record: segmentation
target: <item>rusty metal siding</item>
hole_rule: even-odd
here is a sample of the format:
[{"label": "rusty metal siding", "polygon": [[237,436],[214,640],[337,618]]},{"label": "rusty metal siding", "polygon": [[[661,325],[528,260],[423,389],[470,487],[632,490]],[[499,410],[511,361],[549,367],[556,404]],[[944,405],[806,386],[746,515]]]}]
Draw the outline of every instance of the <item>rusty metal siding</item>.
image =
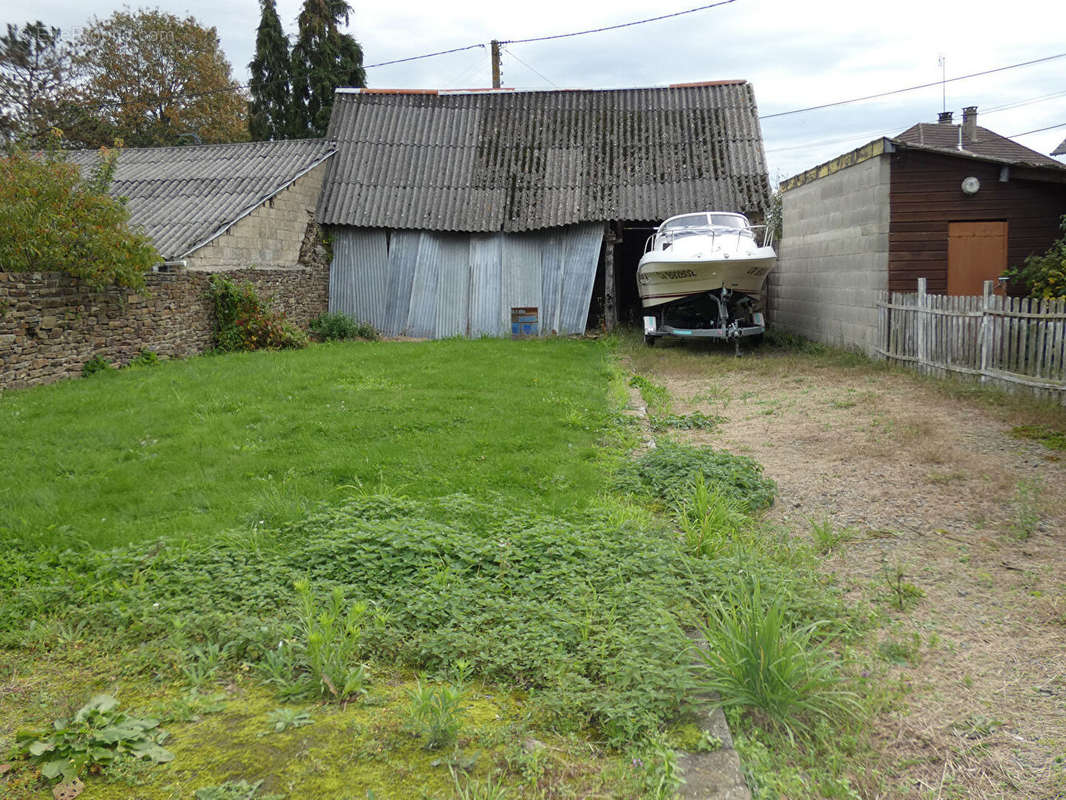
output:
[{"label": "rusty metal siding", "polygon": [[405,229],[495,232],[549,229],[577,223],[621,219],[662,219],[684,209],[716,207],[760,215],[768,199],[769,186],[753,90],[745,81],[713,85],[632,90],[446,94],[337,93],[329,135],[337,140],[338,156],[332,164],[319,208],[320,220],[329,224]]},{"label": "rusty metal siding", "polygon": [[512,307],[538,307],[541,335],[584,332],[603,233],[602,226],[596,223],[527,233],[461,234],[410,230],[391,232],[335,228],[331,284],[330,308],[373,323],[384,335],[440,338],[457,335],[510,336]]}]

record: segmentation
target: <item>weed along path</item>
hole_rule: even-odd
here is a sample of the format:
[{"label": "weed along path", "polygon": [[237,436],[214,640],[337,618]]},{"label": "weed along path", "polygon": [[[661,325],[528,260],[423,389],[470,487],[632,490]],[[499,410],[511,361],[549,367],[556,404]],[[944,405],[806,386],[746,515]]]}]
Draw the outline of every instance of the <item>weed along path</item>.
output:
[{"label": "weed along path", "polygon": [[687,347],[645,348],[629,342],[626,361],[636,374],[664,391],[657,409],[665,437],[753,457],[778,486],[777,501],[764,517],[769,527],[809,546],[819,556],[817,569],[856,617],[833,646],[848,665],[864,706],[860,728],[839,734],[834,742],[796,744],[762,733],[757,721],[735,714],[737,744],[755,796],[849,796],[838,782],[818,788],[820,766],[837,762],[836,774],[860,797],[969,798],[1066,798],[1066,460],[1039,440],[1026,437],[1066,430],[1066,412],[1015,398],[890,370],[856,357],[810,348],[805,352],[768,347],[738,360],[717,350]]}]

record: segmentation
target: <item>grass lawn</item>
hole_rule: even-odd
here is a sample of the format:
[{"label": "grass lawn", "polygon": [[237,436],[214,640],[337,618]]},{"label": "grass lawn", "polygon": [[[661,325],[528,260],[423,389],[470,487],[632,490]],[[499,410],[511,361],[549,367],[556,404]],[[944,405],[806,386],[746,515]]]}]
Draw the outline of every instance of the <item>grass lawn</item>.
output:
[{"label": "grass lawn", "polygon": [[[89,797],[197,798],[294,797],[409,798],[489,797],[504,782],[511,797],[666,796],[675,785],[668,737],[679,712],[691,681],[688,641],[677,621],[713,572],[687,562],[667,524],[611,484],[631,435],[620,410],[626,391],[609,346],[597,342],[483,340],[322,345],[303,351],[204,357],[2,394],[0,415],[8,446],[0,473],[6,558],[0,564],[0,753],[0,795],[16,798],[46,797],[64,770],[83,776]],[[173,759],[163,767],[90,749],[99,733],[107,747],[165,747]],[[116,698],[93,711],[78,710],[100,693]],[[146,734],[121,715],[160,721]]]},{"label": "grass lawn", "polygon": [[[0,395],[7,458],[0,465],[0,714],[0,796],[45,799],[64,772],[83,776],[86,796],[216,800],[312,797],[462,799],[674,796],[678,786],[675,751],[715,748],[689,721],[689,697],[714,687],[736,716],[750,710],[784,748],[787,734],[835,736],[838,715],[859,719],[851,673],[833,652],[864,624],[818,569],[816,551],[757,521],[776,491],[754,460],[675,441],[718,424],[716,416],[673,414],[667,388],[618,367],[616,343],[484,340],[320,345],[304,351],[202,357]],[[660,446],[634,454],[638,424],[622,413],[631,388],[643,395]],[[692,628],[714,645],[702,671],[693,670]],[[116,747],[149,754],[164,764],[112,755]],[[847,778],[834,766],[829,783],[847,795]]]},{"label": "grass lawn", "polygon": [[4,458],[0,464],[0,534],[5,542],[100,548],[161,538],[203,541],[226,529],[251,525],[274,526],[359,489],[389,489],[413,497],[431,497],[458,491],[499,494],[501,503],[565,512],[586,507],[605,487],[595,445],[607,417],[608,353],[602,345],[556,340],[520,342],[452,340],[414,345],[382,342],[317,346],[307,351],[263,352],[191,359],[154,368],[108,373],[0,396],[0,430],[4,430]]}]

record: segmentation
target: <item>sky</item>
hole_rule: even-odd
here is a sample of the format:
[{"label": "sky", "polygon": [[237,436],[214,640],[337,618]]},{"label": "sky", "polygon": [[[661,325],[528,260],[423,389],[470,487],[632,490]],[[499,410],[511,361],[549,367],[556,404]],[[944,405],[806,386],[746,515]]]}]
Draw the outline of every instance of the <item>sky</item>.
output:
[{"label": "sky", "polygon": [[[1048,0],[1016,0],[1010,5],[909,0],[874,5],[832,0],[734,0],[726,5],[643,25],[551,41],[505,44],[502,62],[503,85],[523,89],[582,88],[629,88],[726,79],[745,79],[753,84],[760,115],[764,116],[949,79],[947,84],[856,103],[761,120],[770,177],[775,183],[884,135],[894,136],[916,122],[935,122],[945,103],[959,122],[962,106],[978,106],[978,123],[1046,155],[1066,138],[1066,46],[1059,5]],[[712,0],[665,0],[653,5],[635,0],[578,3],[550,0],[533,3],[442,3],[413,0],[394,4],[354,0],[348,31],[362,44],[365,65],[475,44],[485,45],[458,53],[367,70],[367,85],[378,88],[470,88],[491,86],[489,40],[517,40],[613,25],[692,8]],[[260,13],[258,0],[161,0],[153,7],[215,27],[237,80],[246,82]],[[121,7],[110,0],[5,0],[2,22],[19,23],[37,19],[71,33],[94,17],[104,18]],[[277,0],[278,14],[292,38],[302,0]],[[962,81],[951,78],[1059,55],[1064,57]],[[1052,130],[1017,136],[1053,125]]]}]

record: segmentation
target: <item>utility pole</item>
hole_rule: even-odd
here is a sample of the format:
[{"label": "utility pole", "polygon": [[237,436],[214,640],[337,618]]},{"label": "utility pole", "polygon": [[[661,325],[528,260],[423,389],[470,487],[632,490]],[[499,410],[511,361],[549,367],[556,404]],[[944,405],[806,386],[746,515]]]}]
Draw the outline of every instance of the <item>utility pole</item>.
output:
[{"label": "utility pole", "polygon": [[492,40],[491,43],[492,88],[497,89],[501,88],[501,66],[500,43],[498,40]]}]

